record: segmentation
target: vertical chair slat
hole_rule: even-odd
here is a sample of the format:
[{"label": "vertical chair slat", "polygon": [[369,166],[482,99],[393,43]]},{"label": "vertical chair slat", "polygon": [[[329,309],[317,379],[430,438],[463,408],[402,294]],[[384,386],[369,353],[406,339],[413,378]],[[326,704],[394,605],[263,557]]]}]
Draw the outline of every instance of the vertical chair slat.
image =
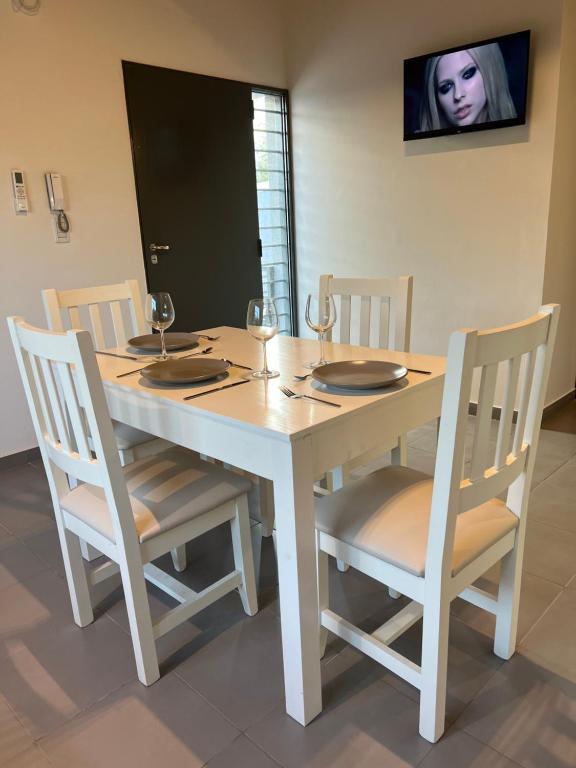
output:
[{"label": "vertical chair slat", "polygon": [[482,477],[488,465],[488,450],[496,381],[497,380],[498,364],[483,366],[481,375],[476,418],[476,426],[474,437],[470,475],[470,479],[474,481]]},{"label": "vertical chair slat", "polygon": [[395,347],[390,345],[391,310],[390,297],[380,297],[380,304],[379,334],[378,343],[378,347],[384,349],[390,349]]},{"label": "vertical chair slat", "polygon": [[105,340],[102,324],[100,309],[98,304],[90,304],[88,308],[89,310],[89,314],[92,327],[92,333],[96,349],[103,349],[107,346]]},{"label": "vertical chair slat", "polygon": [[44,379],[51,405],[51,412],[53,415],[59,440],[65,452],[71,452],[71,446],[65,411],[64,411],[53,372],[52,365],[49,360],[42,358],[40,361],[44,376]]},{"label": "vertical chair slat", "polygon": [[82,459],[89,460],[91,456],[85,425],[85,421],[82,417],[77,395],[69,365],[65,363],[56,363],[57,370],[67,406],[69,418],[71,423],[78,452]]},{"label": "vertical chair slat", "polygon": [[522,447],[530,393],[534,370],[536,356],[533,350],[526,355],[526,363],[522,378],[517,420],[516,425],[513,444],[513,454],[517,456]]},{"label": "vertical chair slat", "polygon": [[38,357],[30,353],[28,355],[28,362],[33,375],[36,392],[35,392],[41,411],[44,421],[44,428],[51,443],[55,444],[57,442],[56,435],[56,429],[51,410],[48,406],[47,396],[43,374],[40,369]]},{"label": "vertical chair slat", "polygon": [[361,346],[369,346],[370,340],[370,318],[371,296],[361,296],[360,317],[360,327],[359,342]]},{"label": "vertical chair slat", "polygon": [[116,342],[116,346],[124,346],[127,340],[127,336],[120,303],[117,301],[110,302],[110,307]]},{"label": "vertical chair slat", "polygon": [[504,465],[510,448],[511,430],[515,404],[520,366],[521,356],[517,356],[506,361],[506,382],[505,399],[501,411],[494,465],[498,470]]},{"label": "vertical chair slat", "polygon": [[340,343],[350,344],[351,304],[351,299],[350,295],[341,295],[340,320]]}]

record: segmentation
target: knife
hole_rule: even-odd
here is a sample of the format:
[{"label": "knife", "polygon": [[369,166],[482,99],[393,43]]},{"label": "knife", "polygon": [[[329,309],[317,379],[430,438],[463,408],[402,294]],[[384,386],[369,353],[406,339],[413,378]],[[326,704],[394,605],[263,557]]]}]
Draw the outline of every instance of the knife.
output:
[{"label": "knife", "polygon": [[135,360],[141,359],[141,358],[131,355],[115,353],[105,351],[95,350],[95,353],[98,354],[124,359]]},{"label": "knife", "polygon": [[226,389],[238,386],[242,384],[250,383],[253,379],[242,379],[225,385],[207,390],[187,396],[182,399],[189,400]]}]

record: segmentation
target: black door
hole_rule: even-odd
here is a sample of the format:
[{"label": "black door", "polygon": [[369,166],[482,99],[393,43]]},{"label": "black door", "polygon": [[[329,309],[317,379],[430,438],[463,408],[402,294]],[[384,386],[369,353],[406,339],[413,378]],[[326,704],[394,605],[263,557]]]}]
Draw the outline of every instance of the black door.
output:
[{"label": "black door", "polygon": [[172,296],[177,316],[172,330],[189,331],[221,325],[244,327],[248,300],[262,295],[251,87],[247,84],[124,61],[123,68],[148,291],[168,291]]}]

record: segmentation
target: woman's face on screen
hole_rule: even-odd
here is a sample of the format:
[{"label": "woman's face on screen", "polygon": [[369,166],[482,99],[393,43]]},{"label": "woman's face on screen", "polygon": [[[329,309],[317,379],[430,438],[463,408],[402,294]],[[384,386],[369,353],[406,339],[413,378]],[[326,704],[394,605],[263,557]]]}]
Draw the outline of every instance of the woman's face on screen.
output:
[{"label": "woman's face on screen", "polygon": [[486,104],[486,96],[483,78],[481,73],[468,51],[463,50],[442,56],[437,64],[436,73],[436,94],[440,106],[450,124],[457,127],[470,125],[477,122]]}]

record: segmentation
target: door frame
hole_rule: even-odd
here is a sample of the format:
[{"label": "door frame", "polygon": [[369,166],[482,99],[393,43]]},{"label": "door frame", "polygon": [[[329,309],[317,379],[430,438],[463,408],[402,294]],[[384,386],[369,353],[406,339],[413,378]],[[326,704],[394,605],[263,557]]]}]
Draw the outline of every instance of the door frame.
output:
[{"label": "door frame", "polygon": [[283,126],[286,149],[287,165],[284,170],[286,189],[287,234],[288,244],[288,264],[290,295],[290,307],[292,319],[292,334],[298,337],[298,330],[296,260],[294,217],[293,170],[290,103],[288,90],[267,85],[256,84],[229,78],[218,77],[171,67],[163,67],[142,62],[121,59],[124,90],[124,94],[134,177],[141,243],[147,292],[149,292],[149,268],[146,257],[146,246],[142,223],[142,214],[136,174],[136,157],[132,131],[131,115],[127,97],[125,77],[125,64],[142,64],[146,66],[175,71],[193,75],[211,80],[222,80],[247,86],[254,90],[281,96],[285,99],[286,113]]}]

